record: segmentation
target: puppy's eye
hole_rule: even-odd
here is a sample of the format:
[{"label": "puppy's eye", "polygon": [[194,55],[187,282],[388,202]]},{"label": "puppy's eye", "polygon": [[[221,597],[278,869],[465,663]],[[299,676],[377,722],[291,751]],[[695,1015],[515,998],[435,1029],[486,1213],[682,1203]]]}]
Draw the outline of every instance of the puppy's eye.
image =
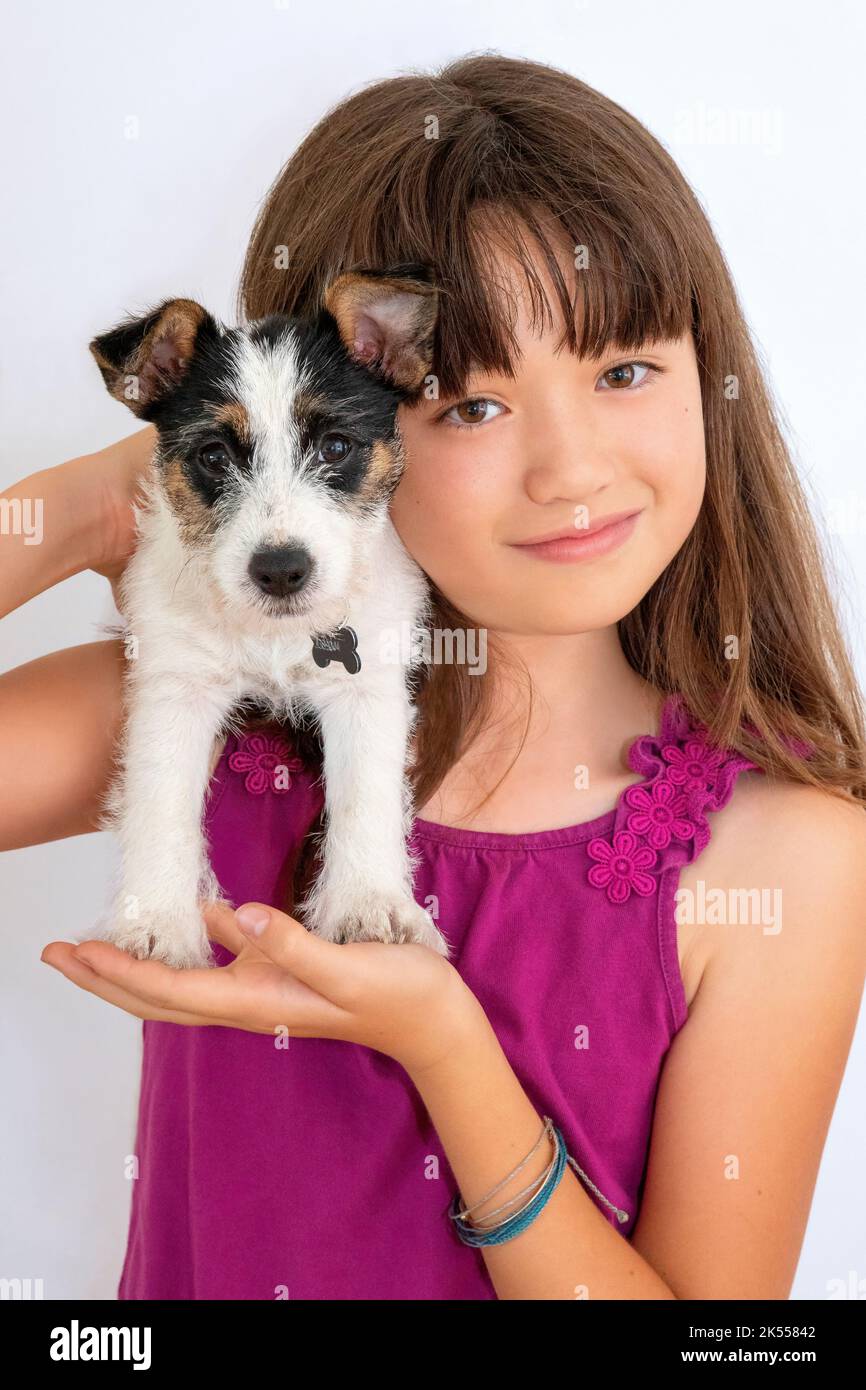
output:
[{"label": "puppy's eye", "polygon": [[198,463],[202,470],[207,476],[215,479],[221,477],[229,466],[233,463],[233,457],[227,445],[222,440],[213,440],[200,449],[198,455]]},{"label": "puppy's eye", "polygon": [[354,450],[354,441],[342,435],[334,433],[330,433],[321,436],[318,457],[318,461],[327,464],[338,464],[344,462]]}]

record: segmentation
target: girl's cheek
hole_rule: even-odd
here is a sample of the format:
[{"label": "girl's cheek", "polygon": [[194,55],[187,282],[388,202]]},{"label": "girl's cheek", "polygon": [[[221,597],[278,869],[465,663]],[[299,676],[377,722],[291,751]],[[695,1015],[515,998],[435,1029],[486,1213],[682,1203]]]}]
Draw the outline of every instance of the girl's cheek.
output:
[{"label": "girl's cheek", "polygon": [[654,487],[690,497],[703,488],[706,470],[704,430],[699,401],[696,408],[680,401],[673,402],[662,411],[656,411],[644,421],[636,446],[636,463],[643,475],[652,480]]},{"label": "girl's cheek", "polygon": [[486,458],[477,450],[470,456],[469,450],[454,451],[444,444],[435,451],[430,450],[426,457],[417,451],[408,464],[391,502],[391,515],[398,532],[420,524],[429,530],[449,530],[457,536],[466,525],[478,530],[495,515],[497,507],[501,508],[504,476],[503,459]]},{"label": "girl's cheek", "polygon": [[411,478],[404,476],[392,499],[390,510],[391,519],[400,538],[409,553],[436,582],[441,584],[446,575],[457,574],[464,568],[474,546],[480,545],[486,522],[486,513],[477,495],[466,489],[465,480],[449,477],[447,470],[430,460],[430,471]]},{"label": "girl's cheek", "polygon": [[671,450],[664,458],[656,460],[653,466],[651,484],[654,496],[654,505],[663,523],[664,538],[672,555],[679,549],[692,529],[700,512],[706,488],[706,463],[702,439],[684,437],[671,442]]}]

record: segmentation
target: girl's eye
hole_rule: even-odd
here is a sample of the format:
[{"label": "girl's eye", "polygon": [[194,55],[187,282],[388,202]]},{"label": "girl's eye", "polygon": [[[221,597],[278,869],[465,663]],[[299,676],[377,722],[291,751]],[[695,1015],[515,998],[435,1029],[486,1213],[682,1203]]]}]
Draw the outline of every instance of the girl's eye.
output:
[{"label": "girl's eye", "polygon": [[[651,374],[660,373],[663,369],[650,363],[634,361],[617,365],[607,370],[599,380],[606,383],[603,390],[621,390],[638,389],[647,384]],[[646,375],[641,377],[635,382],[636,371],[643,371]]]},{"label": "girl's eye", "polygon": [[[473,428],[488,422],[489,417],[484,414],[486,407],[493,406],[501,411],[505,409],[496,402],[488,398],[470,398],[450,408],[443,416],[439,417],[442,421],[458,428]],[[459,420],[453,418],[456,412],[460,416]]]}]

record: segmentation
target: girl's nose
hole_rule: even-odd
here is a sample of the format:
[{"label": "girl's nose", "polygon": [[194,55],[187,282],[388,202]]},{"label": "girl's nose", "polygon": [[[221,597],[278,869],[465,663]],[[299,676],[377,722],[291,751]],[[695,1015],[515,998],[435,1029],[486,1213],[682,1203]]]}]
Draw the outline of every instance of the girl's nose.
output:
[{"label": "girl's nose", "polygon": [[543,428],[541,422],[527,433],[531,436],[522,442],[526,462],[524,484],[527,495],[536,503],[543,504],[560,499],[576,501],[595,494],[615,477],[614,454],[607,446],[597,427],[588,416],[566,403],[545,412]]}]

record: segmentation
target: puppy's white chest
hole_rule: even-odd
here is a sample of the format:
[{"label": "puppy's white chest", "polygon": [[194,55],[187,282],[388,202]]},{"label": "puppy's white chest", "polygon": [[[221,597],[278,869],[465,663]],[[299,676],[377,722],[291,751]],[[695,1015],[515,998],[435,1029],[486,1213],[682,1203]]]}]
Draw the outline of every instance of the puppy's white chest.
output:
[{"label": "puppy's white chest", "polygon": [[315,669],[312,659],[312,638],[308,636],[257,644],[245,653],[245,673],[260,687],[273,695],[284,693],[302,684]]}]

